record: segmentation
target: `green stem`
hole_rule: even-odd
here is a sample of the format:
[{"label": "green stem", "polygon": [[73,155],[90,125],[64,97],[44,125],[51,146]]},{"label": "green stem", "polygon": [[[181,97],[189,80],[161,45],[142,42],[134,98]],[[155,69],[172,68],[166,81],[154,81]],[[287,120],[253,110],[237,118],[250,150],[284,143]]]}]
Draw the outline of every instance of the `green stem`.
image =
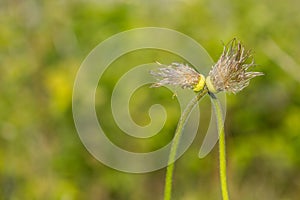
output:
[{"label": "green stem", "polygon": [[218,100],[214,94],[210,93],[212,105],[214,106],[215,113],[217,118],[217,123],[219,134],[219,163],[220,177],[221,187],[222,199],[225,200],[229,200],[228,190],[227,183],[226,161],[226,152],[225,139],[224,124],[222,110],[221,106]]},{"label": "green stem", "polygon": [[169,200],[171,199],[172,187],[172,183],[174,166],[174,162],[176,155],[179,142],[185,124],[188,118],[188,117],[195,106],[203,96],[205,96],[208,92],[206,88],[204,88],[200,93],[191,100],[183,112],[178,123],[175,133],[174,137],[169,156],[169,160],[168,162],[169,164],[167,168],[165,183],[164,198],[164,200]]}]

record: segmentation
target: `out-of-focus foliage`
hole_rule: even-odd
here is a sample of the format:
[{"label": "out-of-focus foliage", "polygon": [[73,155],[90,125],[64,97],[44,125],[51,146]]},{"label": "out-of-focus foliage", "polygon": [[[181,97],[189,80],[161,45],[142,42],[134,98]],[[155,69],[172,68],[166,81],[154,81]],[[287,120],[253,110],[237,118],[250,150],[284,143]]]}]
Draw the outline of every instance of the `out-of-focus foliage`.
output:
[{"label": "out-of-focus foliage", "polygon": [[[82,61],[97,44],[112,35],[133,28],[148,26],[166,27],[185,33],[203,45],[216,61],[222,50],[222,41],[226,42],[235,37],[242,40],[246,47],[253,48],[258,71],[263,71],[266,75],[253,80],[248,88],[237,95],[229,95],[226,123],[228,158],[229,188],[232,199],[294,200],[300,197],[300,87],[299,83],[300,65],[300,14],[299,10],[300,2],[295,0],[277,1],[224,0],[220,1],[201,0],[107,1],[63,1],[5,0],[0,2],[0,178],[0,199],[88,199],[115,200],[162,199],[165,169],[141,175],[127,174],[110,169],[94,159],[88,152],[80,141],[73,123],[71,107],[71,100],[73,81]],[[96,106],[100,116],[105,116],[100,121],[111,139],[117,144],[125,149],[147,151],[157,149],[165,145],[172,137],[179,115],[179,108],[171,93],[164,89],[140,88],[135,95],[142,98],[132,98],[131,113],[137,123],[145,124],[149,123],[148,110],[153,103],[164,104],[169,116],[167,123],[159,135],[145,141],[130,138],[117,128],[110,111],[110,96],[114,85],[119,77],[133,66],[158,60],[164,64],[181,60],[177,57],[166,52],[152,50],[140,50],[123,56],[111,65],[100,81],[99,91],[96,97]],[[207,99],[201,102],[203,125],[193,145],[176,164],[174,199],[220,199],[216,149],[201,161],[197,156],[209,116],[210,105]]]}]

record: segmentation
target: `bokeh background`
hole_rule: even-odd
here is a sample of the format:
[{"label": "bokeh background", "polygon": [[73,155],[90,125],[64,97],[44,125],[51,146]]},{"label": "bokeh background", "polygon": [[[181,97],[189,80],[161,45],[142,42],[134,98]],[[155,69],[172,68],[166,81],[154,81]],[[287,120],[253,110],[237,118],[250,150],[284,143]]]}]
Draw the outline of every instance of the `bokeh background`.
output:
[{"label": "bokeh background", "polygon": [[[227,96],[228,104],[226,122],[229,190],[232,199],[295,200],[300,196],[300,60],[300,4],[298,0],[272,1],[268,0],[254,1],[223,0],[217,1],[205,0],[143,1],[77,0],[73,1],[61,0],[46,1],[22,0],[1,0],[0,5],[0,199],[9,200],[27,199],[62,200],[84,199],[99,200],[143,200],[162,199],[165,169],[145,174],[127,174],[106,167],[91,156],[80,141],[74,126],[71,107],[73,82],[81,63],[91,50],[102,41],[115,34],[129,29],[147,26],[155,26],[169,28],[179,31],[193,38],[205,47],[213,59],[217,60],[222,50],[222,41],[226,43],[234,37],[240,39],[248,47],[254,50],[257,71],[263,71],[266,75],[253,80],[249,86],[239,94]],[[125,149],[143,152],[160,148],[170,141],[179,118],[179,108],[176,100],[172,99],[172,93],[165,89],[150,89],[146,86],[136,91],[131,101],[131,114],[136,123],[143,125],[149,123],[148,108],[155,103],[164,104],[169,116],[166,125],[158,135],[146,141],[127,137],[116,125],[111,114],[110,103],[110,96],[114,86],[119,77],[135,65],[156,61],[166,63],[181,61],[179,57],[166,52],[148,49],[129,53],[116,60],[100,80],[96,99],[98,115],[102,117],[100,121],[111,140]],[[206,158],[200,159],[197,156],[210,116],[209,98],[205,98],[200,105],[203,111],[201,120],[202,126],[199,130],[197,138],[187,152],[176,162],[173,198],[178,199],[190,200],[199,199],[221,199],[218,174],[218,151],[216,147]]]}]

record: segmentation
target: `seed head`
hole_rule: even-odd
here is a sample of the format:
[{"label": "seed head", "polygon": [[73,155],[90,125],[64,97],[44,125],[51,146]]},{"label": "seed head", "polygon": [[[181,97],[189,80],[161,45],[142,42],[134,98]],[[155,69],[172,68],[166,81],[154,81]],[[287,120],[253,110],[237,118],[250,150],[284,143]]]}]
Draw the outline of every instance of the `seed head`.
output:
[{"label": "seed head", "polygon": [[250,63],[247,63],[247,60],[252,57],[250,50],[246,51],[241,43],[235,39],[234,39],[226,46],[225,46],[222,54],[216,64],[214,65],[209,73],[209,75],[206,79],[206,84],[208,88],[211,92],[216,93],[222,91],[231,92],[235,94],[240,91],[244,88],[249,85],[250,79],[255,78],[253,77],[264,75],[260,72],[249,72],[247,71],[250,67],[255,66],[253,59]]},{"label": "seed head", "polygon": [[178,86],[184,89],[187,88],[192,89],[195,91],[199,91],[203,88],[205,84],[205,80],[204,76],[200,74],[195,70],[187,65],[176,63],[172,63],[172,64],[166,67],[161,67],[154,71],[150,71],[150,75],[151,73],[156,78],[158,82],[154,83],[151,87],[158,87],[166,85],[169,85]]}]

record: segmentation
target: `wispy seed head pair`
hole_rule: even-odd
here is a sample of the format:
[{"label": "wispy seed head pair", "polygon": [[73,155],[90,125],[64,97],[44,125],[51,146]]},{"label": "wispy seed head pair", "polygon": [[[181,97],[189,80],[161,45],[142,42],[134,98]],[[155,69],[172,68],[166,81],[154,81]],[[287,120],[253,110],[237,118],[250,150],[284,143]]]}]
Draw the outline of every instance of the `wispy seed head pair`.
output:
[{"label": "wispy seed head pair", "polygon": [[182,88],[187,88],[192,89],[196,92],[201,91],[205,86],[211,93],[217,93],[222,91],[234,93],[235,94],[243,89],[249,85],[250,79],[255,78],[253,77],[264,75],[260,72],[247,71],[250,67],[255,66],[253,59],[250,63],[247,62],[252,56],[250,51],[246,51],[241,43],[236,41],[234,38],[227,46],[225,46],[222,54],[216,64],[212,68],[206,78],[187,65],[180,64],[174,63],[166,67],[162,67],[154,71],[151,71],[151,74],[157,78],[158,82],[153,84],[152,87],[159,87],[165,85],[171,85],[178,86]]}]

